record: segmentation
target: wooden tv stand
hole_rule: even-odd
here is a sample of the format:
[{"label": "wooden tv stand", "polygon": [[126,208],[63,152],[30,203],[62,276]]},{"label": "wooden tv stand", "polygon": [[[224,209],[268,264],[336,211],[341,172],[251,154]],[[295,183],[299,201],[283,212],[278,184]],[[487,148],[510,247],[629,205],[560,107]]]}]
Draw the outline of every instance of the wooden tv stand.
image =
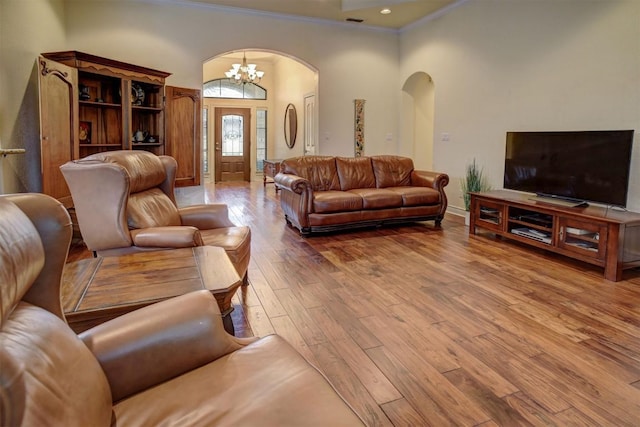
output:
[{"label": "wooden tv stand", "polygon": [[497,190],[471,194],[469,234],[475,234],[478,228],[486,229],[498,235],[599,266],[604,267],[604,277],[612,282],[622,280],[622,270],[640,266],[640,214],[596,206],[580,207],[569,207],[557,205],[537,199],[536,196],[503,190]]}]

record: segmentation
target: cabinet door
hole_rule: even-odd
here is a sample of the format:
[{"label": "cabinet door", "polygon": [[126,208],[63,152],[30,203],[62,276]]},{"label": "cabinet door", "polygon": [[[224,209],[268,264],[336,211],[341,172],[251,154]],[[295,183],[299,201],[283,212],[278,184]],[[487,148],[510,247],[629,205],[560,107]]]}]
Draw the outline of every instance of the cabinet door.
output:
[{"label": "cabinet door", "polygon": [[470,216],[472,214],[474,220],[474,224],[483,228],[496,231],[504,231],[505,204],[497,203],[492,201],[474,198],[471,208]]},{"label": "cabinet door", "polygon": [[579,220],[568,218],[559,218],[559,224],[560,228],[559,235],[558,246],[563,249],[567,250],[588,258],[594,258],[604,260],[607,246],[607,225],[593,222],[584,222]]},{"label": "cabinet door", "polygon": [[201,167],[201,132],[202,114],[200,90],[166,86],[165,91],[166,102],[165,109],[166,131],[165,154],[175,158],[177,162],[176,187],[200,185]]},{"label": "cabinet door", "polygon": [[41,167],[42,179],[42,192],[59,200],[69,208],[72,204],[69,190],[59,168],[63,164],[78,157],[78,140],[79,136],[77,69],[44,58],[38,57],[38,70],[40,122]]}]

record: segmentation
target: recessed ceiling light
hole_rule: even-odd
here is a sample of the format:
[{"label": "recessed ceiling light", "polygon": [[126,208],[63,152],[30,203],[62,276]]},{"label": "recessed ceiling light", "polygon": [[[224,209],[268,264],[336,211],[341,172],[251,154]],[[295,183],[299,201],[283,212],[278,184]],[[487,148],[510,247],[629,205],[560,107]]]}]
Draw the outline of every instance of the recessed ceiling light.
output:
[{"label": "recessed ceiling light", "polygon": [[391,13],[391,10],[389,8],[385,8],[380,11],[381,14],[386,15]]}]

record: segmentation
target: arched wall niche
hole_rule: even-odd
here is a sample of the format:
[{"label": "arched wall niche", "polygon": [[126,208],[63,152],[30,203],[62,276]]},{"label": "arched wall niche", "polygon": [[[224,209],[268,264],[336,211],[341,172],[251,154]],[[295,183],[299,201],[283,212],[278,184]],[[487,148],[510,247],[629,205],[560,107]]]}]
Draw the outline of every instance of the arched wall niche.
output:
[{"label": "arched wall niche", "polygon": [[406,80],[402,88],[402,125],[404,138],[403,145],[400,150],[403,154],[414,158],[414,166],[418,169],[432,170],[433,164],[434,126],[434,111],[435,93],[433,80],[430,75],[424,72],[416,72]]}]

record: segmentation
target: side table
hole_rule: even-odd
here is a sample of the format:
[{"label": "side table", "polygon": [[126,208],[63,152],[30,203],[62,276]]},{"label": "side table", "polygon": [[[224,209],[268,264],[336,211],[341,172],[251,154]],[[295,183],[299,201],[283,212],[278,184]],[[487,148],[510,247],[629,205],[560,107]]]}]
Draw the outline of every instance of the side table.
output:
[{"label": "side table", "polygon": [[267,183],[274,183],[276,193],[279,191],[279,187],[275,184],[273,180],[275,176],[279,171],[282,160],[278,159],[279,160],[272,160],[265,159],[263,162],[263,185],[265,188]]},{"label": "side table", "polygon": [[67,322],[74,331],[78,333],[123,314],[148,305],[193,291],[207,289],[214,295],[220,309],[225,329],[229,334],[234,334],[234,327],[230,314],[233,310],[231,299],[242,282],[223,248],[208,246],[138,253],[110,257],[101,257],[82,260],[66,264],[62,282],[61,301]]}]

